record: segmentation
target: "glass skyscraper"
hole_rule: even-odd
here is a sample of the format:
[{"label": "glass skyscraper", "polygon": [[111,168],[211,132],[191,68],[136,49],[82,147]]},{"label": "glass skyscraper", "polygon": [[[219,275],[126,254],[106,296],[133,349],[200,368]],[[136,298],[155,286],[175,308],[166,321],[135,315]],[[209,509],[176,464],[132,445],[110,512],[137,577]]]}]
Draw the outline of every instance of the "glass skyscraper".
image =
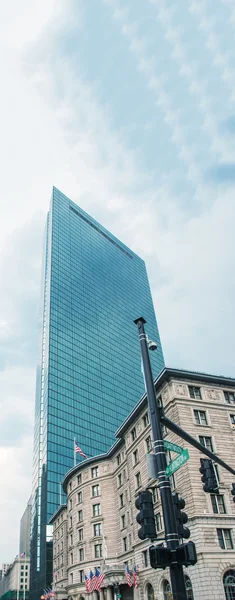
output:
[{"label": "glass skyscraper", "polygon": [[52,544],[48,522],[60,502],[59,484],[66,471],[73,466],[74,454],[74,436],[87,457],[105,452],[113,444],[115,431],[139,399],[144,390],[138,335],[133,320],[143,315],[147,322],[147,330],[158,343],[158,351],[151,356],[154,377],[163,369],[164,362],[145,264],[139,257],[58,190],[53,188],[50,210],[48,214],[44,248],[40,342],[36,389],[32,513],[31,532],[31,592],[32,600],[39,598],[43,590],[52,584]]}]

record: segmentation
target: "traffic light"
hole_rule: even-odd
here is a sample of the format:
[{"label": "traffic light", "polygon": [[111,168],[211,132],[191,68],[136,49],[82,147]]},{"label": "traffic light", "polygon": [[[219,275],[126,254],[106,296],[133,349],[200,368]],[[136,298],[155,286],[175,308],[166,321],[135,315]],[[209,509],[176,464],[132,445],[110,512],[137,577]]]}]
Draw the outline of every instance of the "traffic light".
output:
[{"label": "traffic light", "polygon": [[187,566],[196,564],[197,560],[197,556],[196,549],[194,542],[191,541],[184,544],[181,544],[176,550],[176,557],[177,563],[183,565]]},{"label": "traffic light", "polygon": [[155,519],[153,506],[152,493],[149,491],[140,492],[138,497],[136,500],[135,505],[139,512],[136,518],[137,522],[141,525],[141,527],[138,532],[138,537],[142,540],[148,538],[152,540],[157,538],[156,529]]},{"label": "traffic light", "polygon": [[180,545],[174,550],[171,550],[165,547],[161,546],[152,546],[149,548],[150,562],[152,568],[157,569],[165,569],[166,567],[176,563],[180,565],[184,565],[187,566],[196,564],[197,560],[197,556],[196,549],[194,542],[191,541]]},{"label": "traffic light", "polygon": [[150,564],[153,569],[164,569],[171,564],[171,550],[165,547],[161,546],[152,546],[149,548]]},{"label": "traffic light", "polygon": [[201,480],[203,483],[203,490],[207,493],[218,493],[219,489],[217,477],[213,463],[211,459],[200,459],[201,466],[199,470],[202,475]]},{"label": "traffic light", "polygon": [[183,538],[188,539],[190,536],[190,530],[186,527],[183,526],[188,522],[188,517],[186,513],[181,511],[185,507],[185,503],[184,499],[179,496],[178,493],[173,493],[172,495],[175,515],[177,526],[177,531],[180,538]]},{"label": "traffic light", "polygon": [[235,504],[235,483],[232,483],[232,488],[231,493],[233,497],[233,501]]}]

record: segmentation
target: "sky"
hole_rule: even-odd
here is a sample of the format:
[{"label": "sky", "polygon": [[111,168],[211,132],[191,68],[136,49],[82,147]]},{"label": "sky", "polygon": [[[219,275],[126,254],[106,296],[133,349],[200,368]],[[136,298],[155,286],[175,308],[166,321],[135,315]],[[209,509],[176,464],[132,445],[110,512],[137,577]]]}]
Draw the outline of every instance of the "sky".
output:
[{"label": "sky", "polygon": [[235,132],[234,37],[235,15],[234,0],[134,0],[9,0],[0,4],[0,66],[1,70],[0,129],[1,194],[0,201],[0,461],[1,479],[0,512],[0,563],[12,560],[18,552],[19,523],[31,491],[32,447],[42,247],[45,219],[53,184],[146,260],[147,267],[167,366],[180,367],[234,377],[234,306]]}]

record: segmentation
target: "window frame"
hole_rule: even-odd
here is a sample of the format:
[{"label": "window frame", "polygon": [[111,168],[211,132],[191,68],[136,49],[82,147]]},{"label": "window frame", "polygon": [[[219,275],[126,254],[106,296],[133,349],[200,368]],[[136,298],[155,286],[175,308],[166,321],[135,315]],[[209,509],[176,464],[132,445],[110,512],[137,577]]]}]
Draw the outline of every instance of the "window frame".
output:
[{"label": "window frame", "polygon": [[139,462],[139,453],[138,448],[136,448],[133,453],[133,465],[136,466]]},{"label": "window frame", "polygon": [[188,389],[190,398],[191,399],[201,400],[202,398],[201,390],[200,386],[188,385]]},{"label": "window frame", "polygon": [[[226,404],[232,405],[235,404],[235,391],[229,390],[223,390],[224,396],[224,397]],[[232,399],[229,398],[230,395],[232,395]]]},{"label": "window frame", "polygon": [[84,522],[83,521],[83,511],[81,508],[78,512],[78,523]]},{"label": "window frame", "polygon": [[143,416],[143,420],[144,428],[146,428],[149,424],[150,420],[149,422],[149,414],[147,410]]},{"label": "window frame", "polygon": [[134,442],[137,438],[136,427],[133,427],[131,431],[132,442]]},{"label": "window frame", "polygon": [[[80,547],[82,548],[79,548],[79,562],[83,562],[85,559],[84,547]],[[81,557],[82,555],[82,559]]]},{"label": "window frame", "polygon": [[[203,436],[199,435],[199,442],[206,448],[212,452],[214,452],[214,445],[212,440],[212,436]],[[209,442],[210,448],[205,442],[204,444],[201,440],[203,439],[204,440],[210,440],[210,444]]]},{"label": "window frame", "polygon": [[91,470],[91,478],[94,479],[98,478],[99,476],[99,470],[98,466],[94,466],[96,467],[92,467]]},{"label": "window frame", "polygon": [[141,482],[141,472],[139,471],[135,474],[136,486],[137,486],[136,489],[138,490],[141,486],[142,485]]},{"label": "window frame", "polygon": [[[94,557],[97,558],[102,558],[102,544],[98,543],[100,544],[95,544],[94,547]],[[97,548],[99,548],[99,550],[97,553]]]},{"label": "window frame", "polygon": [[[95,497],[99,497],[100,495],[100,485],[98,484],[96,484],[92,486],[92,495],[93,499]],[[95,490],[97,487],[98,493],[95,493]]]},{"label": "window frame", "polygon": [[[219,545],[222,550],[233,550],[234,548],[234,546],[232,534],[232,529],[230,528],[217,528],[217,536]],[[227,547],[227,541],[224,532],[228,532],[229,536],[229,540],[231,545],[230,547]],[[220,538],[223,544],[224,545],[221,545],[220,540]]]},{"label": "window frame", "polygon": [[[201,426],[208,426],[207,412],[205,410],[197,409],[193,409],[194,417],[194,418],[196,425]],[[202,419],[201,415],[204,415],[205,419],[205,423],[202,422]],[[198,416],[198,421],[197,419]]]},{"label": "window frame", "polygon": [[[99,523],[97,523],[93,524],[93,533],[94,537],[101,537],[102,535],[102,526],[101,522]],[[96,528],[98,528],[98,533],[96,533]]]},{"label": "window frame", "polygon": [[157,533],[158,533],[163,530],[162,521],[162,516],[159,510],[158,514],[157,512],[155,516],[156,529]]},{"label": "window frame", "polygon": [[[101,505],[100,503],[97,503],[92,505],[93,506],[92,511],[92,516],[95,517],[96,517],[101,515]],[[99,507],[98,510],[97,514],[96,515],[95,508],[95,507]]]},{"label": "window frame", "polygon": [[148,453],[152,451],[152,444],[151,435],[149,435],[145,440],[147,452]]},{"label": "window frame", "polygon": [[[226,509],[226,507],[223,494],[210,494],[212,507],[213,511],[213,514],[227,514]],[[224,510],[221,511],[220,509],[220,505],[218,501],[218,499],[222,499],[221,505],[222,504]],[[213,509],[216,508],[216,510]]]},{"label": "window frame", "polygon": [[148,550],[143,550],[142,554],[143,560],[143,568],[147,568],[149,566],[148,563]]}]

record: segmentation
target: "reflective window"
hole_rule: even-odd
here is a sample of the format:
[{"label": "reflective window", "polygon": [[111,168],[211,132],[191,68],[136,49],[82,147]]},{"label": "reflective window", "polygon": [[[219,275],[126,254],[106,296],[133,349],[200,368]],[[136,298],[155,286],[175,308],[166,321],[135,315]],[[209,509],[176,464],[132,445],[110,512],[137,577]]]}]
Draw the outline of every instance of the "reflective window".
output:
[{"label": "reflective window", "polygon": [[[50,541],[48,536],[48,557],[44,551],[46,541],[46,525],[58,506],[58,484],[73,464],[74,432],[79,445],[84,453],[91,456],[106,452],[114,442],[114,432],[133,407],[144,391],[143,377],[139,367],[140,361],[137,329],[133,325],[133,317],[144,312],[147,317],[149,330],[158,344],[158,350],[151,358],[154,379],[164,367],[164,363],[145,264],[141,259],[54,187],[51,208],[48,218],[45,240],[40,328],[40,361],[38,369],[36,386],[32,521],[35,525],[32,534],[32,555],[31,574],[33,595],[40,597],[41,591],[34,588],[40,578],[41,587],[47,583],[46,569],[50,562]],[[42,530],[37,526],[39,514],[43,515]],[[77,485],[81,485],[82,473],[77,474]],[[76,460],[79,464],[85,459],[77,453]],[[120,337],[120,329],[125,326],[125,335]],[[62,490],[62,505],[66,499]],[[44,550],[40,551],[40,539]]]}]

